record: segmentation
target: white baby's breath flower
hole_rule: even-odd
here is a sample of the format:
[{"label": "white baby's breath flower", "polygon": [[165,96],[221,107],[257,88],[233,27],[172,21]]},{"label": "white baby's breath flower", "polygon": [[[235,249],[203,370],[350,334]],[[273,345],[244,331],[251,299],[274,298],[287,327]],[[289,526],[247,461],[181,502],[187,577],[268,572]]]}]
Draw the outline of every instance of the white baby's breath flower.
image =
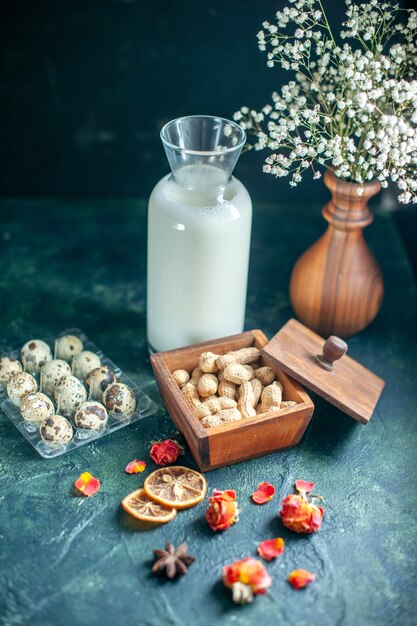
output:
[{"label": "white baby's breath flower", "polygon": [[[346,0],[346,18],[341,35],[343,45],[336,44],[319,0],[289,0],[289,5],[276,13],[275,23],[265,22],[257,35],[259,48],[267,53],[267,66],[274,67],[276,63],[286,70],[295,70],[295,78],[271,96],[273,105],[268,104],[259,113],[244,106],[233,117],[245,129],[255,135],[255,150],[267,148],[272,151],[271,160],[266,160],[263,171],[277,177],[288,176],[290,185],[295,187],[301,180],[301,173],[313,166],[314,161],[325,167],[334,167],[337,176],[360,184],[359,193],[363,192],[363,183],[376,178],[385,189],[389,180],[396,182],[401,192],[399,198],[401,202],[417,201],[417,178],[416,174],[417,152],[417,11],[409,11],[405,24],[397,24],[398,4],[393,0],[370,0],[361,4]],[[321,173],[313,170],[315,180]],[[395,33],[395,43],[389,41]]]}]

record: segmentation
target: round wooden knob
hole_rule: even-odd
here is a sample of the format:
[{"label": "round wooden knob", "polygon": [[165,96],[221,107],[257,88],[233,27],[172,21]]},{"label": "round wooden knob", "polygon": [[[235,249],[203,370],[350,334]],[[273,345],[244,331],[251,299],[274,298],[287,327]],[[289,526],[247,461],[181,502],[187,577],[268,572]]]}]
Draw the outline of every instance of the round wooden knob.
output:
[{"label": "round wooden knob", "polygon": [[317,361],[322,368],[328,371],[332,371],[334,366],[334,362],[344,356],[347,351],[348,347],[345,341],[340,338],[336,336],[330,336],[326,341],[323,346],[323,351],[321,355],[317,355],[316,358]]}]

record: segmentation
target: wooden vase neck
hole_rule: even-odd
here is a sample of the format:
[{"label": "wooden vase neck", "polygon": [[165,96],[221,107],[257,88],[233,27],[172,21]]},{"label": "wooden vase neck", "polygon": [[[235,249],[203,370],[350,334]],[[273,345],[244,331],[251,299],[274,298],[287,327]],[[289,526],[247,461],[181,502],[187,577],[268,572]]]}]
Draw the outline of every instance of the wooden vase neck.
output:
[{"label": "wooden vase neck", "polygon": [[[336,177],[332,171],[328,170],[324,176],[324,181],[332,195],[332,199],[324,207],[322,211],[323,217],[328,221],[330,225],[339,230],[348,231],[361,230],[373,221],[373,215],[370,210],[367,203],[370,198],[378,193],[381,187],[380,183],[377,181],[366,183],[362,186],[358,184],[344,181]],[[362,194],[357,192],[362,189]]]},{"label": "wooden vase neck", "polygon": [[[329,170],[323,178],[333,197],[323,209],[323,216],[329,222],[325,232],[298,260],[292,272],[290,284],[290,298],[295,312],[302,322],[324,337],[335,335],[339,337],[348,337],[364,329],[376,316],[380,308],[383,295],[383,279],[378,265],[367,245],[363,233],[363,228],[372,222],[373,217],[367,205],[368,199],[380,190],[380,182],[371,182],[363,185],[363,192],[359,195],[360,185],[346,182],[335,177]],[[324,359],[320,357],[322,362],[329,361],[323,352]]]}]

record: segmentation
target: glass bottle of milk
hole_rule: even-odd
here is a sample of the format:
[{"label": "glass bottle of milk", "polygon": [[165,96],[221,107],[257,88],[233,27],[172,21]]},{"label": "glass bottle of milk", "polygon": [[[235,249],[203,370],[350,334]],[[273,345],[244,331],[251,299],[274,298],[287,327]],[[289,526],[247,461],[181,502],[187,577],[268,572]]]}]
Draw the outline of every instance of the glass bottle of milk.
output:
[{"label": "glass bottle of milk", "polygon": [[164,351],[207,340],[242,332],[244,324],[252,215],[251,200],[245,186],[231,175],[246,139],[244,131],[235,123],[222,118],[207,116],[188,116],[171,121],[161,130],[161,137],[172,172],[160,180],[153,190],[149,200],[148,221],[147,330],[150,351]]}]

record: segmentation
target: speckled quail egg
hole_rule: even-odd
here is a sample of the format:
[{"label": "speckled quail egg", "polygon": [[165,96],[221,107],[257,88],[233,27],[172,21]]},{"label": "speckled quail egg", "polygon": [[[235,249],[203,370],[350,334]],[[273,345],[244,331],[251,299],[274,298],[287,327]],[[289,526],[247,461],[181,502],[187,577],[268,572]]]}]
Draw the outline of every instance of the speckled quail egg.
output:
[{"label": "speckled quail egg", "polygon": [[48,417],[53,415],[55,411],[53,403],[48,396],[40,392],[34,392],[26,395],[21,399],[20,406],[21,415],[25,421],[34,422],[39,422],[43,421]]},{"label": "speckled quail egg", "polygon": [[80,379],[85,380],[91,371],[101,366],[101,361],[97,354],[89,351],[83,351],[74,358],[72,364],[72,369],[74,376]]},{"label": "speckled quail egg", "polygon": [[44,341],[35,339],[25,343],[21,350],[21,358],[24,370],[32,374],[37,374],[40,370],[47,362],[52,360],[52,354],[49,346]]},{"label": "speckled quail egg", "polygon": [[75,355],[76,356],[82,352],[84,347],[82,342],[77,336],[73,335],[65,335],[56,339],[55,344],[55,358],[63,360],[70,363]]},{"label": "speckled quail egg", "polygon": [[55,385],[56,385],[65,378],[71,376],[71,369],[66,361],[59,359],[55,359],[48,362],[41,370],[41,375],[40,382],[42,391],[50,396],[53,395]]},{"label": "speckled quail egg", "polygon": [[117,382],[117,378],[115,373],[106,366],[102,366],[91,371],[87,378],[85,382],[90,391],[90,398],[95,400],[102,401],[103,393],[110,384]]},{"label": "speckled quail egg", "polygon": [[55,447],[61,446],[69,443],[73,437],[73,429],[69,421],[64,417],[60,415],[52,415],[46,419],[41,423],[39,432],[42,439],[48,446]]},{"label": "speckled quail egg", "polygon": [[25,372],[21,372],[11,376],[11,377],[7,384],[7,395],[16,406],[20,406],[21,399],[27,394],[35,392],[39,389],[36,380],[31,374]]},{"label": "speckled quail egg", "polygon": [[86,401],[77,410],[74,417],[75,424],[78,428],[92,430],[98,430],[104,428],[108,419],[108,415],[104,406],[98,402],[94,401]]},{"label": "speckled quail egg", "polygon": [[0,359],[0,385],[4,385],[8,382],[12,375],[22,372],[22,366],[20,362],[16,359],[12,357],[5,356]]},{"label": "speckled quail egg", "polygon": [[70,376],[65,378],[56,385],[54,389],[54,396],[58,412],[67,417],[70,417],[75,410],[84,402],[87,400],[87,392],[81,381],[74,376]]},{"label": "speckled quail egg", "polygon": [[116,417],[124,416],[128,417],[132,416],[136,408],[136,398],[134,392],[127,385],[120,383],[114,383],[106,389],[103,395],[103,402],[110,414]]}]

